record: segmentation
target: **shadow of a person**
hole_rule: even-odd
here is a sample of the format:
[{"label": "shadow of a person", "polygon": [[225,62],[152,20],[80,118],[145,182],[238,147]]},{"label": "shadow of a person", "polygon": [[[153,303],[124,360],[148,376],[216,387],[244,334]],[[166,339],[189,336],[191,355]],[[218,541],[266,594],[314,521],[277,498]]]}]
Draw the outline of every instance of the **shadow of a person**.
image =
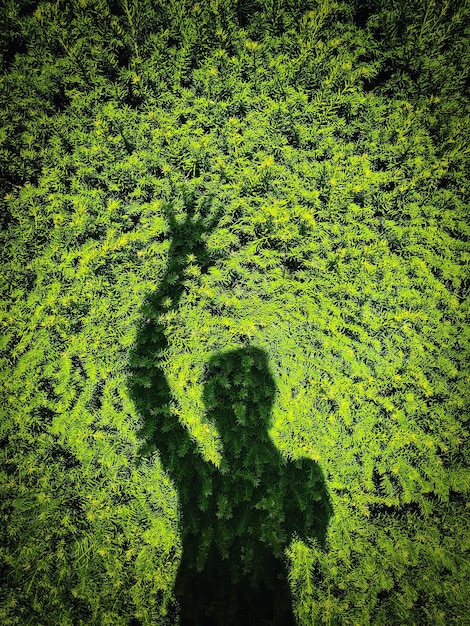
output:
[{"label": "shadow of a person", "polygon": [[145,442],[141,455],[157,449],[163,466],[173,481],[179,496],[183,552],[175,587],[181,626],[289,626],[294,624],[284,552],[292,537],[315,538],[323,544],[332,509],[320,467],[309,459],[287,462],[275,447],[268,433],[276,389],[265,352],[259,348],[247,345],[238,349],[214,355],[205,368],[203,396],[209,419],[216,425],[224,450],[220,468],[205,461],[196,443],[171,409],[172,399],[160,357],[168,346],[164,323],[160,319],[165,300],[172,299],[171,309],[176,309],[184,289],[184,274],[188,253],[198,260],[202,273],[211,265],[201,236],[205,227],[202,218],[194,219],[195,206],[191,197],[186,222],[178,225],[171,213],[167,212],[173,234],[167,271],[157,292],[148,297],[142,309],[143,318],[130,359],[129,392],[144,423],[140,435]]}]

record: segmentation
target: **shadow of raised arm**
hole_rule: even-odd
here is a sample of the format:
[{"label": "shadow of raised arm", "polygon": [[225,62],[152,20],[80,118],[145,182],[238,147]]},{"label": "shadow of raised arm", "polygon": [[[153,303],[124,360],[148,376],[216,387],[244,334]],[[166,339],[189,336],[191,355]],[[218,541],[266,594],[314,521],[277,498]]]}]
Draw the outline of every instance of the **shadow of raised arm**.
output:
[{"label": "shadow of raised arm", "polygon": [[169,249],[167,267],[156,292],[149,294],[142,305],[140,323],[133,348],[130,353],[128,385],[130,395],[142,420],[142,426],[138,436],[144,441],[138,453],[139,459],[149,454],[158,448],[163,463],[166,468],[172,465],[170,456],[178,449],[178,454],[189,454],[193,447],[189,434],[171,410],[171,394],[162,363],[162,357],[168,346],[165,320],[161,317],[166,313],[177,310],[184,292],[188,287],[186,271],[190,264],[198,266],[202,275],[217,260],[217,256],[209,254],[206,248],[205,238],[217,225],[222,215],[222,209],[210,214],[211,200],[197,201],[194,191],[188,193],[185,189],[183,195],[186,211],[184,218],[178,219],[171,204],[164,204],[163,211],[168,223],[171,241]]}]

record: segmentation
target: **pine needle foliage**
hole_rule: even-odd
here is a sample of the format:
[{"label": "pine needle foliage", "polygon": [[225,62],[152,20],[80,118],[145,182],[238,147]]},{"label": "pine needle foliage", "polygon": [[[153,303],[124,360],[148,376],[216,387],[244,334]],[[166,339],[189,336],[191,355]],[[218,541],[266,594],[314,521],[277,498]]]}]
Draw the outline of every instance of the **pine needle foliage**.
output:
[{"label": "pine needle foliage", "polygon": [[[178,623],[182,564],[201,569],[213,550],[232,555],[224,575],[233,584],[241,570],[259,576],[250,566],[257,527],[255,510],[271,511],[273,524],[261,527],[259,537],[286,566],[294,617],[299,625],[461,625],[468,619],[469,539],[468,493],[469,277],[468,173],[470,112],[468,91],[470,9],[467,1],[400,0],[211,0],[206,2],[131,0],[5,0],[0,9],[0,303],[0,490],[2,577],[0,623],[7,625],[169,625]],[[267,483],[263,452],[267,447],[280,465],[316,469],[291,490],[311,524],[296,526],[297,514],[280,502],[287,489],[279,486],[243,518],[243,490],[251,480],[253,494]],[[236,423],[230,452],[236,459],[250,449],[249,478],[239,476],[211,500],[212,486],[231,470],[223,428],[217,414],[224,401]],[[184,512],[192,486],[177,459],[192,455],[199,481],[192,495],[209,531],[189,546],[201,521]],[[270,428],[250,431],[254,446],[248,448],[246,428],[258,410]],[[243,553],[233,553],[233,536],[244,527]],[[261,610],[259,620],[275,619]]]}]

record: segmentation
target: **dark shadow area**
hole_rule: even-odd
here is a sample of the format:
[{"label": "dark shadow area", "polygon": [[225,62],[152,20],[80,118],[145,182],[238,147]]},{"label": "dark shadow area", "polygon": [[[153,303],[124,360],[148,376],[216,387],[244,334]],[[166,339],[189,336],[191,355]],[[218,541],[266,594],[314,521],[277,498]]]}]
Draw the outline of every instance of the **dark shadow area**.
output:
[{"label": "dark shadow area", "polygon": [[158,321],[165,300],[172,298],[171,309],[176,308],[183,292],[184,257],[194,254],[202,271],[207,271],[211,260],[204,247],[202,233],[216,223],[217,218],[208,224],[203,217],[194,218],[195,206],[192,200],[185,224],[179,226],[167,211],[173,236],[167,271],[158,291],[148,297],[143,309],[143,318],[131,356],[129,386],[131,396],[143,421],[141,436],[145,442],[141,455],[158,450],[163,466],[173,481],[179,495],[183,552],[175,587],[178,603],[174,614],[179,613],[181,626],[228,626],[238,624],[258,626],[285,626],[294,625],[285,551],[293,536],[306,539],[315,537],[323,545],[332,509],[320,467],[311,460],[286,461],[277,450],[268,434],[276,388],[265,351],[247,344],[238,349],[213,355],[204,369],[203,396],[208,418],[217,428],[223,447],[223,460],[219,468],[204,460],[195,441],[171,409],[171,394],[161,361],[167,342],[164,326]]}]

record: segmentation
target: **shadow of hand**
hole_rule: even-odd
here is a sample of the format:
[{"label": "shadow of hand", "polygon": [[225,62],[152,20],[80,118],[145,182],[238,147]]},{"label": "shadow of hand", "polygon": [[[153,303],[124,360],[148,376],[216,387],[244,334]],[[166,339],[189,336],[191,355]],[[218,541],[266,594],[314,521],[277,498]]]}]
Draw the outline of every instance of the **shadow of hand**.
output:
[{"label": "shadow of hand", "polygon": [[[170,204],[164,204],[163,211],[170,228],[171,244],[169,252],[169,260],[167,272],[162,282],[162,288],[171,274],[171,284],[183,283],[185,266],[189,263],[197,263],[201,269],[201,273],[205,273],[212,264],[223,257],[223,253],[212,252],[208,253],[206,245],[207,236],[217,227],[223,215],[224,211],[222,206],[211,214],[212,198],[197,199],[194,190],[188,191],[184,188],[183,196],[186,213],[182,221],[178,219]],[[178,303],[174,303],[175,308]]]}]

